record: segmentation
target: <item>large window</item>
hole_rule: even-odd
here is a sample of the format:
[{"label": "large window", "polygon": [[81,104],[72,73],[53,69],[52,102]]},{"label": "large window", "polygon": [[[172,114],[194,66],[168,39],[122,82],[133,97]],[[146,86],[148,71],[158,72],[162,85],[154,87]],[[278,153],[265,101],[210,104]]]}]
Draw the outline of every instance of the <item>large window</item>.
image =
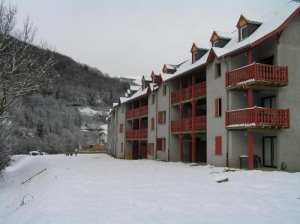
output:
[{"label": "large window", "polygon": [[158,124],[165,124],[166,122],[166,111],[159,111],[158,114]]},{"label": "large window", "polygon": [[166,139],[164,138],[157,138],[156,150],[158,150],[165,151],[166,149]]},{"label": "large window", "polygon": [[148,143],[148,150],[147,150],[149,155],[153,155],[154,153],[154,143]]}]

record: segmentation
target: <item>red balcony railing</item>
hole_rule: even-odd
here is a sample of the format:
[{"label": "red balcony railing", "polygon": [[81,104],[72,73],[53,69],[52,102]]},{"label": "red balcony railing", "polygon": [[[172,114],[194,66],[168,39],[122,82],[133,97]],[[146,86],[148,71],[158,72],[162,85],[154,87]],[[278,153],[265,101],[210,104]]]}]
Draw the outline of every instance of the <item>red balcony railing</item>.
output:
[{"label": "red balcony railing", "polygon": [[202,82],[195,85],[195,97],[202,96],[206,95],[206,82]]},{"label": "red balcony railing", "polygon": [[228,111],[226,113],[226,127],[231,128],[264,127],[268,126],[269,127],[277,127],[288,128],[290,125],[290,118],[289,109],[280,109],[266,108],[254,107],[252,108],[248,108],[240,110]]},{"label": "red balcony railing", "polygon": [[134,139],[147,138],[148,136],[148,129],[141,129],[137,130],[132,130],[126,131],[126,139]]},{"label": "red balcony railing", "polygon": [[253,64],[234,70],[230,72],[226,72],[226,87],[228,87],[249,82],[258,81],[262,81],[274,83],[288,84],[288,69],[285,65],[285,67],[272,65],[261,64],[257,63],[253,63]]},{"label": "red balcony railing", "polygon": [[181,99],[182,101],[187,100],[191,98],[192,98],[192,86],[185,88],[181,90]]},{"label": "red balcony railing", "polygon": [[[176,132],[180,131],[180,123],[181,125],[181,131],[191,131],[193,127],[192,126],[193,119],[191,118],[184,118],[186,119],[176,120],[171,121],[171,130],[172,132]],[[195,130],[206,130],[206,116],[201,116],[199,117],[195,117]]]},{"label": "red balcony railing", "polygon": [[126,114],[126,119],[134,118],[137,117],[144,116],[148,114],[148,106],[145,106],[131,110],[127,111]]},{"label": "red balcony railing", "polygon": [[207,128],[207,117],[205,116],[201,116],[199,117],[195,117],[195,129],[198,130],[206,130]]},{"label": "red balcony railing", "polygon": [[[193,98],[193,94],[192,91],[193,87],[191,85],[190,87],[184,88],[185,89],[175,91],[171,93],[171,101],[172,105],[174,103],[180,102],[180,94],[181,96],[181,100],[183,101],[188,100],[192,98]],[[206,82],[202,82],[195,85],[195,93],[194,97],[196,97],[197,97],[201,96],[206,95]]]}]

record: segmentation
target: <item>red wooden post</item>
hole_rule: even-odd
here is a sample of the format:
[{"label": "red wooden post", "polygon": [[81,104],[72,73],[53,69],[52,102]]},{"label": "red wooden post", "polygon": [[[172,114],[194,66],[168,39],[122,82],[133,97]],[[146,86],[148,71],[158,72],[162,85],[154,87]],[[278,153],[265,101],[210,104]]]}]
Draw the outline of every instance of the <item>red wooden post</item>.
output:
[{"label": "red wooden post", "polygon": [[254,134],[253,132],[249,132],[248,130],[248,154],[249,158],[248,161],[248,165],[249,169],[253,169],[253,164],[254,166],[253,162],[254,148]]}]

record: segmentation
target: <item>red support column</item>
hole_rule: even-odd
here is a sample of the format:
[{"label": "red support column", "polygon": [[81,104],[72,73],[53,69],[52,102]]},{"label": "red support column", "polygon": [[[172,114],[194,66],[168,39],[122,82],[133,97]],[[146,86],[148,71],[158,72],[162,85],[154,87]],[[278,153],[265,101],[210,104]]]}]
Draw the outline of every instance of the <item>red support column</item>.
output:
[{"label": "red support column", "polygon": [[248,165],[249,169],[253,169],[254,163],[253,164],[254,160],[253,162],[254,146],[254,134],[253,132],[249,132],[248,130],[248,154],[249,158],[248,160],[249,164]]}]

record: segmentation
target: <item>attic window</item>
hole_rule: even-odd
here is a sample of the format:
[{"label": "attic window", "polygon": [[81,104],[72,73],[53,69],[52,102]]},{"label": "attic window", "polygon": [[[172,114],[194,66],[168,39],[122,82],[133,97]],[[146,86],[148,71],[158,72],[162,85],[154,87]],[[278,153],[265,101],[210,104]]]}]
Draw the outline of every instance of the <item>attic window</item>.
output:
[{"label": "attic window", "polygon": [[244,39],[247,38],[247,26],[245,26],[240,29],[240,35],[242,41]]},{"label": "attic window", "polygon": [[213,43],[213,47],[216,47],[216,45],[218,42],[219,41],[214,41]]}]

